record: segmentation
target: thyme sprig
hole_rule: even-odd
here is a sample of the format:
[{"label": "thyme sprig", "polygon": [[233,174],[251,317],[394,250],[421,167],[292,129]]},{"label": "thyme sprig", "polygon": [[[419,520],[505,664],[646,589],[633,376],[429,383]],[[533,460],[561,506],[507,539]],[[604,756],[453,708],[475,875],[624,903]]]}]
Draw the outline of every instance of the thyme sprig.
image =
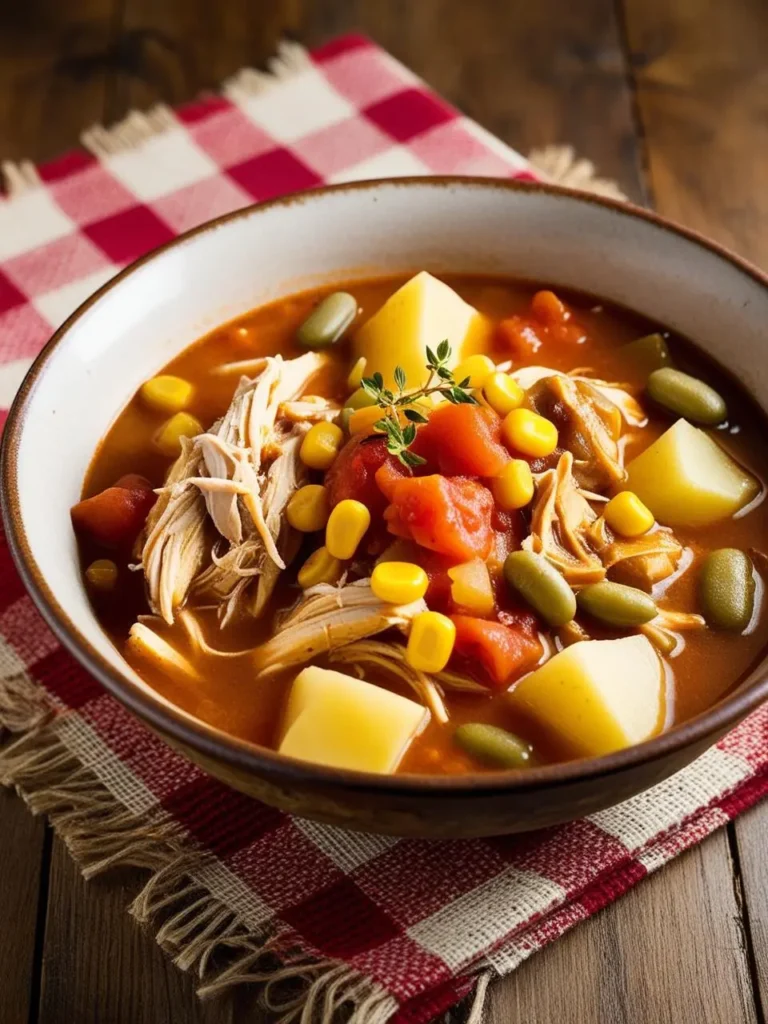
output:
[{"label": "thyme sprig", "polygon": [[[427,416],[414,406],[421,400],[437,393],[453,404],[477,404],[476,400],[469,391],[470,377],[457,382],[448,366],[451,355],[451,348],[447,339],[440,342],[436,351],[426,347],[428,378],[422,387],[406,391],[406,374],[398,364],[394,372],[396,392],[384,387],[383,375],[377,372],[361,381],[361,386],[380,408],[385,409],[385,415],[375,423],[375,428],[386,434],[387,450],[398,458],[403,465],[410,468],[424,464],[426,460],[409,449],[416,436],[416,425],[428,423]],[[400,409],[408,424],[402,426],[399,413]]]}]

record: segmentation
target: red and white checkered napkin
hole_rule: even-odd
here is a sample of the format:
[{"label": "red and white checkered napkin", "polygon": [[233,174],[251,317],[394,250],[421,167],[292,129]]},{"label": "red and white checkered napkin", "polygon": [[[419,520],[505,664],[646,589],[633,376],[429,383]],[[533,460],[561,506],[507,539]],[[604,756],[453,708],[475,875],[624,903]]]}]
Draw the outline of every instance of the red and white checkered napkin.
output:
[{"label": "red and white checkered napkin", "polygon": [[[645,794],[585,820],[531,835],[474,841],[428,842],[352,834],[288,816],[224,788],[167,748],[110,697],[64,652],[33,610],[3,544],[0,548],[0,720],[12,725],[14,700],[38,682],[59,713],[49,730],[136,820],[137,834],[146,823],[172,819],[207,858],[188,861],[196,903],[179,918],[183,964],[203,967],[216,940],[238,947],[232,935],[248,935],[247,950],[262,936],[298,970],[308,969],[328,1020],[345,996],[357,1001],[357,1022],[426,1022],[470,992],[479,974],[501,975],[768,792],[768,707],[758,712],[686,770]],[[78,151],[40,168],[38,183],[27,168],[24,189],[0,202],[0,406],[6,407],[29,362],[61,320],[128,261],[203,220],[259,199],[321,183],[379,176],[447,172],[533,177],[524,160],[429,92],[412,74],[365,39],[347,37],[292,62],[294,69],[267,88],[263,76],[242,76],[227,98],[216,98],[152,115],[152,127],[135,119],[116,136],[96,130],[90,137],[100,159]],[[195,920],[201,892],[214,903]],[[86,826],[98,841],[101,826],[97,815]],[[13,761],[6,757],[5,780],[14,778]],[[133,847],[129,827],[125,860]],[[67,781],[58,779],[59,802]],[[117,834],[127,835],[123,815]]]}]

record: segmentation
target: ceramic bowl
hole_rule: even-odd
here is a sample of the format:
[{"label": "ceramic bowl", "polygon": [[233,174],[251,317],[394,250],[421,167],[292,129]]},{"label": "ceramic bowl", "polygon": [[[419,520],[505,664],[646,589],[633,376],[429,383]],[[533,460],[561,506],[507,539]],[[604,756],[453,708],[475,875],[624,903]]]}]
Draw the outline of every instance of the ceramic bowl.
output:
[{"label": "ceramic bowl", "polygon": [[229,215],[193,231],[129,267],[84,304],[54,336],[26,377],[7,423],[2,464],[5,526],[17,563],[36,604],[65,646],[110,692],[177,749],[228,784],[298,814],[357,829],[423,836],[469,836],[527,830],[590,813],[653,785],[688,763],[768,696],[765,661],[739,687],[707,713],[651,741],[610,756],[516,773],[461,777],[378,776],[313,766],[232,738],[192,718],[150,689],[125,661],[98,625],[83,587],[69,515],[96,446],[136,388],[202,333],[258,305],[321,282],[420,269],[513,275],[589,292],[645,315],[693,339],[724,366],[768,409],[768,361],[764,357],[765,326],[768,322],[768,279],[719,247],[652,214],[618,203],[556,188],[483,179],[415,178],[343,185],[277,200]]}]

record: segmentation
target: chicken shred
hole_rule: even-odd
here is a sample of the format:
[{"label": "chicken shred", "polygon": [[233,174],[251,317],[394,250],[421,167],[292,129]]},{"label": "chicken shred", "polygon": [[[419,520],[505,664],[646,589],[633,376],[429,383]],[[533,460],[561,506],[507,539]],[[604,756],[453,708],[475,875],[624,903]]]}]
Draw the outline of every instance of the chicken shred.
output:
[{"label": "chicken shred", "polygon": [[601,559],[612,580],[648,591],[657,583],[673,574],[683,554],[683,547],[668,528],[660,526],[637,538],[627,539],[616,537],[606,523],[604,517],[599,516],[588,530],[588,540]]},{"label": "chicken shred", "polygon": [[415,615],[428,609],[423,598],[401,607],[387,604],[374,595],[369,580],[365,579],[340,587],[322,584],[307,592],[296,607],[281,624],[278,633],[254,651],[254,665],[257,672],[262,677],[296,665],[303,664],[320,655],[395,627],[406,631]]},{"label": "chicken shred", "polygon": [[530,534],[523,542],[523,547],[543,556],[560,571],[570,585],[582,585],[601,581],[605,576],[605,568],[600,558],[587,544],[586,536],[597,516],[587,501],[580,493],[573,476],[573,455],[569,452],[563,452],[555,468],[538,475],[532,509]]},{"label": "chicken shred", "polygon": [[[209,593],[220,605],[221,620],[228,621],[243,605],[240,599],[253,580],[268,569],[266,583],[256,586],[256,599],[248,610],[261,613],[273,589],[278,575],[298,549],[291,532],[280,527],[282,513],[301,475],[297,469],[299,440],[307,426],[278,418],[281,407],[304,393],[311,378],[327,361],[327,354],[311,352],[292,360],[269,356],[254,363],[261,371],[255,379],[242,378],[227,412],[211,429],[191,440],[182,439],[182,450],[149,516],[140,546],[140,556],[148,587],[150,608],[172,624],[175,610],[183,605],[193,584],[196,591]],[[206,535],[206,511],[219,536],[212,549]],[[264,451],[274,446],[275,462],[266,470]],[[228,546],[223,552],[216,550],[225,542]],[[288,461],[280,461],[287,450]]]}]

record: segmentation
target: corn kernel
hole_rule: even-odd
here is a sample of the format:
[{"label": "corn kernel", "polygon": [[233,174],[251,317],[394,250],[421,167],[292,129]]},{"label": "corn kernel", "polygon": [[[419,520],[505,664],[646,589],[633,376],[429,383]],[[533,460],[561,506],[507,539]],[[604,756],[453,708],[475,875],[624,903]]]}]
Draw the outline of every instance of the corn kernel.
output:
[{"label": "corn kernel", "polygon": [[413,618],[406,651],[406,662],[419,672],[434,673],[441,671],[446,665],[452,653],[455,641],[456,627],[449,617],[437,612],[429,611],[420,613]]},{"label": "corn kernel", "polygon": [[553,423],[535,412],[522,408],[517,408],[508,413],[502,424],[502,434],[507,445],[521,454],[536,458],[548,456],[556,449],[558,441],[558,431]]},{"label": "corn kernel", "polygon": [[117,566],[113,561],[106,559],[98,559],[89,565],[85,572],[86,579],[91,588],[97,591],[104,592],[108,592],[113,590],[116,584],[118,576],[118,570]]},{"label": "corn kernel", "polygon": [[310,468],[320,470],[327,470],[335,460],[344,438],[343,430],[337,425],[327,422],[321,422],[312,426],[306,434],[301,444],[300,453],[301,461]]},{"label": "corn kernel", "polygon": [[653,525],[655,520],[652,513],[633,491],[622,491],[610,500],[605,507],[604,513],[605,521],[611,529],[622,536],[629,538],[637,537],[647,532]]},{"label": "corn kernel", "polygon": [[488,404],[492,408],[501,416],[505,416],[514,409],[518,408],[524,401],[525,393],[518,383],[509,374],[497,372],[487,377],[482,388],[482,393]]},{"label": "corn kernel", "polygon": [[192,384],[181,378],[171,375],[160,375],[150,379],[143,384],[140,390],[142,400],[153,409],[166,414],[172,414],[181,411],[187,407],[190,401],[194,390]]},{"label": "corn kernel", "polygon": [[375,566],[371,575],[371,588],[374,594],[383,601],[397,605],[408,604],[425,596],[429,583],[428,576],[420,566],[409,562],[394,561],[383,562]]},{"label": "corn kernel", "polygon": [[360,357],[353,366],[347,378],[347,384],[350,391],[353,391],[361,386],[361,382],[366,369],[367,359],[364,357]]},{"label": "corn kernel", "polygon": [[165,422],[157,432],[154,439],[156,445],[164,455],[171,457],[178,455],[181,450],[181,437],[194,437],[203,432],[203,427],[197,418],[186,412],[178,412]]},{"label": "corn kernel", "polygon": [[512,459],[503,468],[497,477],[492,481],[491,488],[496,502],[505,512],[523,508],[531,501],[534,491],[534,483],[530,466],[524,459]]},{"label": "corn kernel", "polygon": [[377,406],[371,406],[354,410],[349,416],[348,425],[350,435],[354,436],[360,434],[372,434],[377,432],[374,428],[376,422],[385,417],[385,411]]},{"label": "corn kernel", "polygon": [[318,484],[309,484],[300,488],[293,494],[286,507],[286,517],[289,524],[296,530],[307,533],[317,531],[325,527],[329,514],[326,488]]},{"label": "corn kernel", "polygon": [[370,511],[364,504],[353,499],[344,499],[337,504],[331,512],[326,527],[326,547],[333,557],[343,560],[351,559],[369,527],[371,519]]},{"label": "corn kernel", "polygon": [[469,388],[483,387],[485,381],[495,370],[495,363],[487,355],[477,354],[468,357],[460,362],[453,371],[454,378],[459,384],[469,377]]},{"label": "corn kernel", "polygon": [[300,587],[305,590],[320,583],[335,584],[341,576],[344,568],[339,559],[333,557],[325,547],[321,547],[311,554],[299,570],[297,577]]}]

